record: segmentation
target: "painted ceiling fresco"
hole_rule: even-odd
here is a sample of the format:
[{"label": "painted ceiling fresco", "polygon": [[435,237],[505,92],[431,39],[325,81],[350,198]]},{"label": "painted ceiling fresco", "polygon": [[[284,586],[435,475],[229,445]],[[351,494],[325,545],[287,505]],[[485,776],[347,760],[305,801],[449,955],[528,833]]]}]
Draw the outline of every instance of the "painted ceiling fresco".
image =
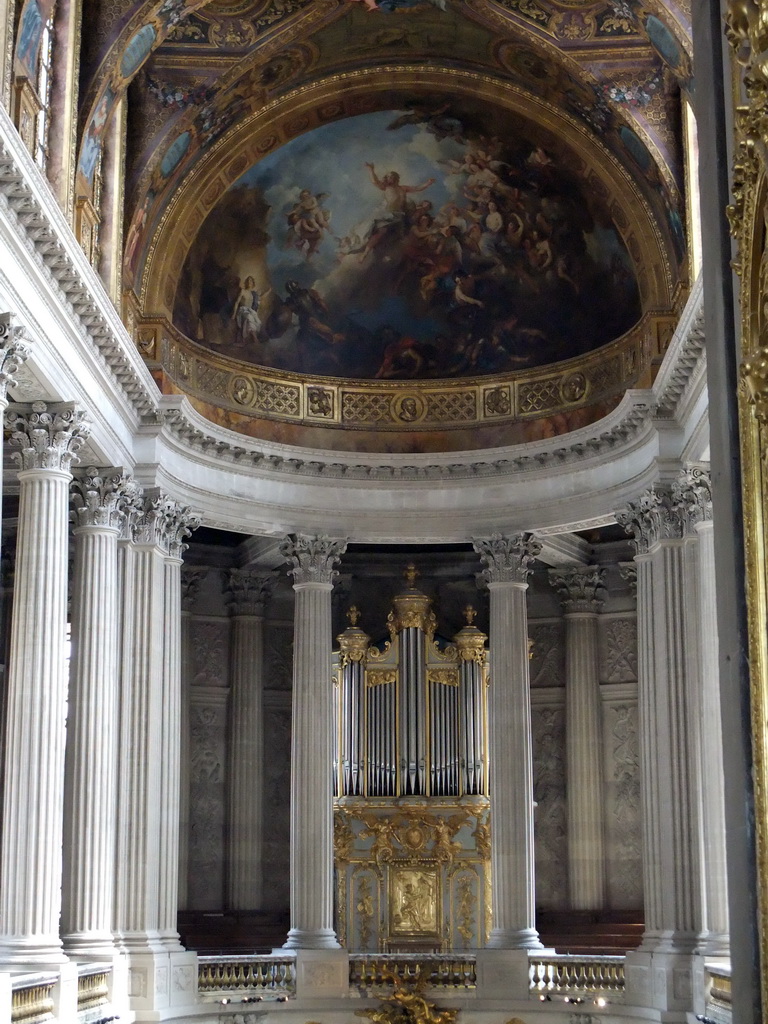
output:
[{"label": "painted ceiling fresco", "polygon": [[386,380],[473,376],[533,367],[580,355],[611,341],[633,326],[642,313],[631,262],[603,198],[584,188],[573,169],[578,163],[563,146],[545,148],[535,127],[507,111],[489,108],[469,99],[450,101],[437,97],[414,99],[397,110],[383,110],[337,121],[299,136],[252,167],[229,189],[206,220],[189,253],[177,292],[174,320],[181,332],[213,351],[266,366],[302,373]]}]

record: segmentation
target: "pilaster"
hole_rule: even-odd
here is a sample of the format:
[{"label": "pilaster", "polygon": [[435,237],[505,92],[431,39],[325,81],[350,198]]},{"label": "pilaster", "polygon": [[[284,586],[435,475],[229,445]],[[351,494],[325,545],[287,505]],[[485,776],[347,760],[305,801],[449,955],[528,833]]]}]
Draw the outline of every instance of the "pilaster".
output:
[{"label": "pilaster", "polygon": [[228,576],[228,591],[232,618],[229,735],[229,787],[227,903],[230,910],[256,910],[262,907],[262,847],[263,841],[262,800],[264,781],[263,758],[263,622],[264,608],[275,582],[275,574],[246,569],[232,569]]},{"label": "pilaster", "polygon": [[512,537],[492,536],[486,539],[473,539],[474,546],[486,566],[483,574],[490,592],[490,653],[491,675],[489,694],[489,766],[492,806],[491,850],[492,874],[492,909],[493,927],[487,945],[501,949],[529,949],[541,947],[535,925],[535,897],[532,750],[526,593],[531,565],[541,549],[541,543],[530,534],[520,534]]},{"label": "pilaster", "polygon": [[550,580],[563,601],[566,625],[566,729],[569,877],[570,906],[576,910],[600,910],[605,906],[606,884],[602,757],[601,700],[599,683],[598,616],[604,604],[606,570],[593,566],[573,566],[550,570]]},{"label": "pilaster", "polygon": [[333,722],[331,600],[335,567],[346,548],[346,542],[327,538],[293,535],[282,544],[281,552],[293,566],[289,571],[294,577],[295,604],[292,714],[291,839],[291,925],[286,947],[302,949],[330,949],[339,948],[333,926],[333,842],[332,797]]}]

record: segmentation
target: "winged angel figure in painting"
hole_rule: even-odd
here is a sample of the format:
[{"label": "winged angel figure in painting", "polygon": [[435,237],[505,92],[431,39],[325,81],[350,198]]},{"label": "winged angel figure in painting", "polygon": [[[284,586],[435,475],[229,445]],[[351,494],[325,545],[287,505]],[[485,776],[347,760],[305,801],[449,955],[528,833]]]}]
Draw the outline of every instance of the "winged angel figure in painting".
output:
[{"label": "winged angel figure in painting", "polygon": [[389,12],[421,6],[425,3],[429,3],[443,11],[447,9],[446,4],[446,0],[349,0],[349,2],[363,2],[369,11],[385,11]]}]

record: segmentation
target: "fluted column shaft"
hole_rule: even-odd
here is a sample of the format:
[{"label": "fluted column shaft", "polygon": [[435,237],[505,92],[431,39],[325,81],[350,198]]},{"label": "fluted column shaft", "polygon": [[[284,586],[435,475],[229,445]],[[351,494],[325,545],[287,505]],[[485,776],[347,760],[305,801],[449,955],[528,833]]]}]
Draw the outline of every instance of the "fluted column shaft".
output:
[{"label": "fluted column shaft", "polygon": [[159,929],[163,945],[170,950],[182,950],[177,927],[179,876],[179,848],[181,783],[180,766],[182,717],[181,708],[181,552],[180,547],[164,557],[164,618],[162,724],[161,809],[162,823],[160,843]]},{"label": "fluted column shaft", "polygon": [[333,712],[331,595],[334,566],[346,545],[323,538],[294,537],[283,545],[283,553],[293,561],[295,600],[292,714],[291,838],[291,925],[286,944],[290,948],[338,948],[333,922],[333,823],[332,812]]},{"label": "fluted column shaft", "polygon": [[526,596],[528,567],[542,547],[532,536],[523,534],[509,539],[495,536],[487,540],[474,540],[475,546],[488,567],[484,572],[490,592],[490,607],[489,776],[491,803],[492,929],[488,943],[491,948],[540,948],[535,922],[535,887],[532,753]]},{"label": "fluted column shaft", "polygon": [[231,570],[229,577],[232,619],[230,677],[227,906],[232,910],[258,910],[262,904],[262,853],[263,835],[262,812],[264,778],[263,763],[263,618],[264,604],[273,580],[272,576],[248,570]]},{"label": "fluted column shaft", "polygon": [[598,650],[598,614],[601,610],[605,569],[578,566],[550,570],[550,578],[563,599],[566,627],[566,731],[569,880],[570,908],[577,910],[602,910],[605,900],[605,857],[601,711]]},{"label": "fluted column shaft", "polygon": [[130,541],[121,544],[122,621],[122,671],[120,702],[120,730],[116,926],[122,947],[131,952],[155,952],[181,949],[175,927],[178,867],[180,692],[178,652],[180,628],[180,568],[181,540],[198,521],[168,497],[146,497],[141,512],[131,524]]},{"label": "fluted column shaft", "polygon": [[115,857],[118,654],[118,629],[117,544],[126,509],[137,490],[117,469],[102,474],[90,468],[75,485],[75,557],[72,608],[72,642],[65,787],[63,904],[61,932],[66,951],[75,955],[108,955],[113,952],[114,862]]},{"label": "fluted column shaft", "polygon": [[697,792],[700,781],[692,776],[698,753],[698,722],[692,698],[699,686],[699,637],[697,583],[684,536],[684,528],[669,487],[657,487],[648,492],[626,512],[617,516],[635,535],[638,554],[638,617],[639,631],[638,686],[641,739],[641,785],[644,819],[643,841],[646,912],[646,929],[641,949],[665,953],[690,953],[695,949],[702,924],[702,901],[700,809]]},{"label": "fluted column shaft", "polygon": [[88,431],[82,415],[67,407],[46,407],[42,402],[11,415],[12,443],[21,449],[19,524],[8,680],[2,843],[0,847],[0,964],[51,964],[65,961],[59,934],[61,900],[65,725],[68,675],[65,653],[68,558],[68,517],[70,464]]},{"label": "fluted column shaft", "polygon": [[691,775],[695,799],[699,807],[699,851],[701,859],[702,911],[698,951],[706,955],[728,956],[730,947],[725,838],[725,807],[719,684],[719,656],[716,608],[714,538],[709,467],[706,463],[686,466],[677,481],[674,497],[689,538],[688,554],[692,562],[691,574],[696,576],[698,602],[688,604],[698,620],[697,674],[692,677],[693,686],[690,699],[691,727],[695,742]]}]

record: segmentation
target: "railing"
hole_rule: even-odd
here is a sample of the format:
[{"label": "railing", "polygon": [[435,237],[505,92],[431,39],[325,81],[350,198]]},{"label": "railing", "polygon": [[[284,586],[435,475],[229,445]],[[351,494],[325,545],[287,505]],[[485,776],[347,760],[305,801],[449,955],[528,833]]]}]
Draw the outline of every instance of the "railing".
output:
[{"label": "railing", "polygon": [[455,954],[390,954],[386,955],[351,955],[350,960],[350,984],[363,992],[387,986],[394,976],[405,981],[412,981],[418,978],[426,978],[428,987],[459,990],[473,990],[476,985],[476,962],[474,956]]},{"label": "railing", "polygon": [[613,993],[624,992],[624,956],[554,956],[531,959],[529,973],[531,991],[542,995],[557,994],[570,994],[608,992]]},{"label": "railing", "polygon": [[732,994],[730,966],[725,964],[707,964],[705,968],[705,982],[706,1000],[705,1019],[716,1024],[729,1024],[732,1020]]},{"label": "railing", "polygon": [[54,1021],[54,1006],[53,991],[58,981],[58,975],[51,976],[36,975],[32,976],[22,976],[14,979],[12,991],[11,1014],[11,1024],[43,1024],[48,1021]]},{"label": "railing", "polygon": [[110,970],[98,965],[98,967],[81,967],[78,972],[77,1011],[78,1017],[78,1024],[105,1024],[116,1019],[111,1009],[110,988]]},{"label": "railing", "polygon": [[285,1000],[295,994],[295,966],[293,958],[255,955],[238,956],[198,956],[198,993],[206,1001],[226,999],[230,994],[249,1001],[272,1000]]}]

